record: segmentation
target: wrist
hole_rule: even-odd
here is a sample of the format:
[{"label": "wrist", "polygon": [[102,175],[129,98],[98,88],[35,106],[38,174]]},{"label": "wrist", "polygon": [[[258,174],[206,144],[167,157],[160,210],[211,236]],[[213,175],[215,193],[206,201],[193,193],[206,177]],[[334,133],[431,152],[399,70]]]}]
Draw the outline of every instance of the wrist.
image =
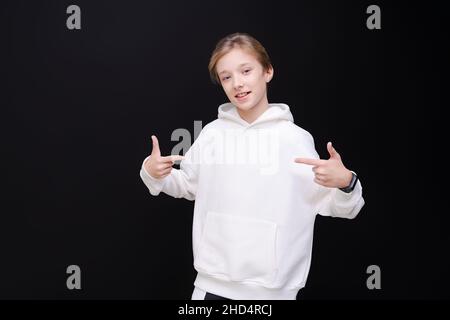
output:
[{"label": "wrist", "polygon": [[346,170],[345,174],[343,176],[342,182],[338,188],[344,188],[349,187],[351,183],[353,178],[353,174],[352,171],[348,170]]},{"label": "wrist", "polygon": [[341,188],[338,188],[342,191],[346,193],[349,193],[353,191],[356,185],[358,180],[358,177],[355,172],[349,171],[350,175],[350,180],[347,185]]}]

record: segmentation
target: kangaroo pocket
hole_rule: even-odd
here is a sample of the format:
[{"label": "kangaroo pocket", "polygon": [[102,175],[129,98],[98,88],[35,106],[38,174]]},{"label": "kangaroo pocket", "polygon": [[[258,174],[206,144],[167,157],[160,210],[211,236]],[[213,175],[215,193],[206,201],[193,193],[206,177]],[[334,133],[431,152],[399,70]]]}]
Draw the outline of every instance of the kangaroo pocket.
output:
[{"label": "kangaroo pocket", "polygon": [[276,271],[276,262],[275,247],[277,227],[275,223],[266,220],[232,215],[209,211],[207,214],[203,232],[199,246],[198,252],[195,258],[195,266],[198,272],[208,274],[212,276],[226,280],[254,282],[264,284],[268,284],[273,281]]}]

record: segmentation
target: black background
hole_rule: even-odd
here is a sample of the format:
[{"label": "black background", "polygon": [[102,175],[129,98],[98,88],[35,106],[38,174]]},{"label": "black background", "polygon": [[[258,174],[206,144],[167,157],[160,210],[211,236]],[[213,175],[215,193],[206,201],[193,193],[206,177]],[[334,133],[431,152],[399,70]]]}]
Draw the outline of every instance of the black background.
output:
[{"label": "black background", "polygon": [[[413,5],[409,2],[330,1],[54,1],[14,1],[3,3],[1,11],[2,98],[1,113],[2,169],[0,299],[190,299],[195,273],[192,264],[191,234],[193,203],[163,195],[152,197],[138,175],[142,161],[151,151],[151,134],[157,135],[163,154],[168,154],[176,143],[169,139],[176,128],[185,128],[192,132],[195,119],[205,124],[217,118],[217,106],[227,100],[221,88],[210,83],[207,67],[210,55],[217,41],[231,32],[246,32],[258,39],[266,48],[273,62],[275,74],[268,91],[269,102],[283,102],[290,106],[296,123],[314,136],[318,153],[327,158],[326,142],[331,140],[348,167],[358,173],[363,184],[366,205],[355,220],[318,217],[316,221],[312,266],[306,287],[300,295],[305,299],[410,299],[449,298],[448,253],[449,236],[446,232],[446,195],[439,188],[446,166],[440,161],[446,145],[435,147],[446,126],[436,125],[445,104],[440,100],[444,89],[441,79],[444,66],[440,58],[449,56],[441,46],[448,38],[441,27],[445,10],[437,5]],[[82,290],[68,290],[66,286],[66,268],[74,263],[82,269]],[[382,30],[368,30],[366,8],[372,4],[380,5]],[[81,30],[68,30],[66,9],[71,3],[81,7]],[[381,290],[368,290],[366,268],[374,264],[381,267]]]}]

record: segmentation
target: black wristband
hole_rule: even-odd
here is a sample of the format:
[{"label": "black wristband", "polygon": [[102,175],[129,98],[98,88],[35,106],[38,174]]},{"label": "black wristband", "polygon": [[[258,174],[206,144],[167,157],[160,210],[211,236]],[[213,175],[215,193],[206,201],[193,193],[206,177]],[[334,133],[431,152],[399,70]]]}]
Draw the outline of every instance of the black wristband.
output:
[{"label": "black wristband", "polygon": [[342,191],[346,193],[349,193],[353,191],[355,187],[358,180],[358,176],[353,172],[352,173],[352,178],[350,183],[349,186],[348,186],[344,188],[338,188]]}]

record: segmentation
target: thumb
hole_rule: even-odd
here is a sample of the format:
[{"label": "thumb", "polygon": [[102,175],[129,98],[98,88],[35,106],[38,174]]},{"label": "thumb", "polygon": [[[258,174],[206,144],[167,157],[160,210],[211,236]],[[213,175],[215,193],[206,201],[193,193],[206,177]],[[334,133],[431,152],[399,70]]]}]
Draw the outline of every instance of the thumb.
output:
[{"label": "thumb", "polygon": [[159,144],[158,140],[156,136],[153,135],[151,136],[152,140],[152,151],[151,155],[160,156],[161,156],[160,147],[159,149]]},{"label": "thumb", "polygon": [[334,147],[333,147],[331,142],[328,142],[327,145],[327,149],[330,155],[330,158],[334,158],[335,159],[340,158],[339,154],[338,153]]}]

